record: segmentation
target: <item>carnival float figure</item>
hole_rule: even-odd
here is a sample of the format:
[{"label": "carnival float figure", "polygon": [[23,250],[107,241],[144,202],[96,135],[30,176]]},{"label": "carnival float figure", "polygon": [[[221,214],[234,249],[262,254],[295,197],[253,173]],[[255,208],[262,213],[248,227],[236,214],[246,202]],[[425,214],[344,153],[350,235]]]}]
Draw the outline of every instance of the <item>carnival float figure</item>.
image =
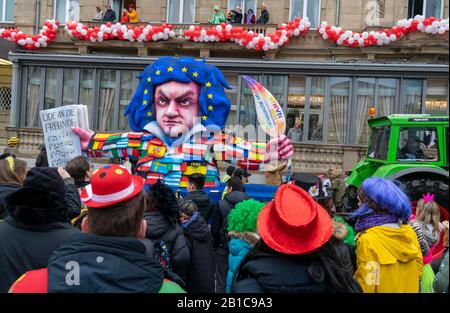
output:
[{"label": "carnival float figure", "polygon": [[141,73],[139,85],[125,112],[128,117],[132,132],[124,133],[108,133],[74,128],[73,131],[80,137],[82,150],[86,151],[91,158],[121,158],[133,160],[136,165],[136,174],[144,177],[146,185],[151,185],[160,179],[173,188],[187,188],[187,177],[194,173],[200,173],[206,176],[205,188],[219,187],[220,182],[217,161],[225,161],[249,170],[263,170],[266,164],[289,159],[293,153],[293,147],[289,139],[283,135],[272,138],[268,143],[249,142],[237,137],[222,132],[231,106],[223,88],[231,89],[218,67],[187,57],[162,57],[149,66]]}]

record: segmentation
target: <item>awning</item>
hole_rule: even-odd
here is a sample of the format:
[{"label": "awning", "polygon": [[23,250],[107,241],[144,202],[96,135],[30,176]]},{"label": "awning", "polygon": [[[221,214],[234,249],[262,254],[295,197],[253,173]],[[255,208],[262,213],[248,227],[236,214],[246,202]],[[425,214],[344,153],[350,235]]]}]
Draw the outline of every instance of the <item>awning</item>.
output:
[{"label": "awning", "polygon": [[12,66],[12,63],[10,61],[6,60],[0,58],[0,66]]}]

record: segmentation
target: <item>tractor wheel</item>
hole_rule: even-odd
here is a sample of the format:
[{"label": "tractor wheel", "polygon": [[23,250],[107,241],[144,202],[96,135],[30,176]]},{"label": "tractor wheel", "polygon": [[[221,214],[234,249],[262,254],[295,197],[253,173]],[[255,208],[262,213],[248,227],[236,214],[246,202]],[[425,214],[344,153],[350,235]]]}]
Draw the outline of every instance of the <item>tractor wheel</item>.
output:
[{"label": "tractor wheel", "polygon": [[396,179],[396,180],[400,182],[402,188],[412,202],[415,202],[421,199],[424,194],[429,193],[435,195],[435,201],[441,208],[441,213],[444,218],[448,220],[449,200],[448,196],[449,192],[449,182],[444,177],[427,173],[414,173],[408,175],[402,176]]}]

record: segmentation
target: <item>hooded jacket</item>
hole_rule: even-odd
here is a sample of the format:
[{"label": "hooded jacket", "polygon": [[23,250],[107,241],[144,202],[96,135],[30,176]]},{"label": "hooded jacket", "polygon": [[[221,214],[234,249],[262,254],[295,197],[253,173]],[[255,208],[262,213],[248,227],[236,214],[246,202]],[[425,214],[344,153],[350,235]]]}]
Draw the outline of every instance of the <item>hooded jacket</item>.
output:
[{"label": "hooded jacket", "polygon": [[243,192],[239,191],[234,191],[226,194],[224,200],[220,200],[216,206],[214,210],[211,227],[211,231],[213,236],[214,242],[214,246],[217,247],[221,246],[226,248],[228,244],[228,225],[227,221],[228,215],[233,207],[234,208],[236,204],[242,201],[249,199],[249,196]]},{"label": "hooded jacket", "polygon": [[161,212],[154,211],[152,212],[145,213],[144,217],[147,222],[146,238],[150,239],[156,243],[162,240],[166,243],[170,254],[170,260],[173,266],[173,272],[186,282],[187,272],[189,266],[190,258],[189,250],[186,244],[185,237],[181,228],[176,224],[171,224]]},{"label": "hooded jacket", "polygon": [[257,242],[259,238],[256,234],[249,232],[231,232],[228,234],[232,237],[229,243],[228,271],[227,275],[226,290],[227,293],[231,292],[232,287],[234,279],[240,264],[247,254],[253,247],[253,245]]},{"label": "hooded jacket", "polygon": [[186,239],[186,243],[190,254],[190,262],[186,282],[186,290],[190,293],[214,293],[215,284],[214,275],[214,255],[212,238],[210,229],[199,213],[194,214],[190,220],[181,225]]},{"label": "hooded jacket", "polygon": [[421,250],[414,230],[408,225],[402,225],[397,228],[387,225],[371,227],[363,232],[358,233],[356,246],[357,266],[355,277],[365,293],[417,293],[419,290],[419,280],[422,275],[423,263]]},{"label": "hooded jacket", "polygon": [[55,222],[50,224],[34,226],[30,225],[26,225],[17,221],[12,216],[7,216],[0,224],[0,292],[7,292],[12,283],[23,274],[30,270],[43,268],[47,266],[48,259],[54,250],[57,248],[73,234],[79,233],[79,230],[73,227],[69,223],[59,222]]},{"label": "hooded jacket", "polygon": [[17,190],[22,187],[20,185],[16,184],[2,183],[4,184],[0,184],[0,220],[5,218],[7,214],[5,198],[11,193]]},{"label": "hooded jacket", "polygon": [[[51,256],[48,263],[48,269],[28,273],[11,287],[11,292],[24,292],[29,291],[33,292],[66,293],[99,293],[136,292],[145,293],[164,292],[182,292],[181,288],[175,284],[164,280],[164,271],[160,264],[148,253],[144,244],[134,238],[100,236],[82,233],[73,236],[70,240],[55,251]],[[172,288],[167,288],[169,283]]]},{"label": "hooded jacket", "polygon": [[185,198],[187,200],[191,200],[197,205],[198,211],[207,223],[208,222],[212,216],[214,208],[214,201],[210,198],[208,194],[202,190],[197,190],[199,191],[193,191],[188,193]]},{"label": "hooded jacket", "polygon": [[444,256],[440,265],[439,270],[436,274],[435,278],[434,279],[433,288],[436,293],[448,293],[449,291],[449,253],[447,248],[447,251]]}]

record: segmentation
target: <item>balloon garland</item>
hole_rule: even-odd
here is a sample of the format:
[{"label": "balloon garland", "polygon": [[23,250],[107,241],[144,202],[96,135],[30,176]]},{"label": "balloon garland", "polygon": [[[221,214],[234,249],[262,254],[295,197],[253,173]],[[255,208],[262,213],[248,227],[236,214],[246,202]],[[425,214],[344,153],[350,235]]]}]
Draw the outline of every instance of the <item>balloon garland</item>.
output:
[{"label": "balloon garland", "polygon": [[424,18],[426,17],[418,15],[413,18],[399,20],[396,26],[381,31],[359,32],[355,32],[343,29],[341,27],[329,26],[326,22],[322,22],[321,26],[317,30],[323,39],[334,41],[338,46],[356,47],[379,46],[387,45],[401,38],[407,33],[419,31],[431,34],[443,34],[449,31],[449,19],[438,19],[434,17]]},{"label": "balloon garland", "polygon": [[[280,25],[275,32],[265,35],[250,31],[241,26],[235,26],[225,23],[208,27],[192,25],[180,37],[193,42],[233,42],[250,49],[266,51],[276,49],[289,43],[290,39],[307,33],[312,26],[307,17],[303,19],[297,17],[295,20]],[[438,34],[442,35],[449,32],[449,19],[440,19],[418,15],[413,18],[398,20],[397,25],[387,29],[376,31],[355,32],[338,27],[329,25],[324,21],[317,30],[322,39],[333,41],[339,46],[354,47],[382,46],[387,45],[403,37],[408,33],[418,31],[434,35]],[[121,40],[133,42],[140,42],[167,40],[176,36],[172,24],[162,24],[161,26],[143,25],[134,26],[108,22],[99,26],[91,27],[76,21],[66,22],[65,30],[71,38],[94,42],[101,42],[107,40]],[[28,50],[33,50],[50,45],[57,35],[59,22],[55,20],[47,20],[37,36],[26,34],[16,28],[10,29],[0,28],[0,38],[12,41]]]},{"label": "balloon garland", "polygon": [[207,28],[198,26],[191,25],[184,33],[185,39],[195,42],[226,42],[226,41],[238,43],[240,46],[244,46],[248,49],[254,49],[258,51],[262,50],[266,51],[276,49],[281,46],[288,44],[289,40],[292,36],[299,36],[308,32],[311,25],[308,19],[309,18],[301,19],[297,17],[296,20],[281,24],[277,29],[275,33],[270,33],[266,35],[257,33],[253,31],[249,31],[240,26],[234,27],[229,24],[222,23],[219,25],[208,27]]},{"label": "balloon garland", "polygon": [[135,41],[140,42],[152,41],[167,40],[175,37],[175,33],[173,30],[173,26],[169,24],[163,24],[160,26],[144,25],[135,26],[127,25],[123,25],[120,23],[109,23],[111,22],[94,27],[90,27],[76,21],[71,21],[66,23],[65,30],[70,37],[93,42],[100,42],[113,39],[120,40],[127,40],[131,42]]},{"label": "balloon garland", "polygon": [[16,28],[12,29],[0,28],[0,37],[7,40],[12,41],[21,46],[27,50],[34,50],[43,47],[47,47],[55,38],[57,34],[58,30],[59,22],[55,20],[47,20],[44,24],[38,35],[32,35],[26,34]]}]

